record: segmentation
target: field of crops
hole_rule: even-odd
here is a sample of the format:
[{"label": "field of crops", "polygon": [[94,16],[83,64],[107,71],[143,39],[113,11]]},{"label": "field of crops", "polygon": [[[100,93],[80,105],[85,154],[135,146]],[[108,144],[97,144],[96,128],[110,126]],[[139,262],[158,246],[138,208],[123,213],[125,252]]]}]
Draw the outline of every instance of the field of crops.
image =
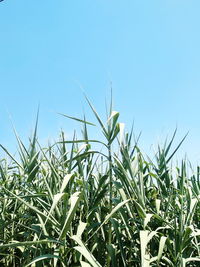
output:
[{"label": "field of crops", "polygon": [[[92,104],[88,101],[94,115],[97,127],[84,119],[71,118],[79,121],[83,130],[81,138],[77,138],[75,133],[73,140],[67,140],[63,132],[61,132],[59,141],[42,148],[37,137],[37,122],[28,149],[16,134],[20,154],[14,158],[1,144],[1,149],[6,153],[6,158],[0,160],[0,266],[30,266],[43,267],[70,266],[95,267],[106,266],[119,267],[128,266],[132,267],[163,266],[183,267],[188,266],[200,266],[200,169],[188,170],[188,164],[184,161],[180,162],[179,166],[175,166],[171,163],[174,155],[184,139],[172,150],[176,131],[171,139],[158,149],[154,158],[150,159],[142,154],[132,133],[125,132],[123,123],[119,123],[119,113],[112,110],[111,103],[106,122],[102,121]],[[89,137],[89,127],[96,127],[102,132],[102,140],[94,140]]]}]

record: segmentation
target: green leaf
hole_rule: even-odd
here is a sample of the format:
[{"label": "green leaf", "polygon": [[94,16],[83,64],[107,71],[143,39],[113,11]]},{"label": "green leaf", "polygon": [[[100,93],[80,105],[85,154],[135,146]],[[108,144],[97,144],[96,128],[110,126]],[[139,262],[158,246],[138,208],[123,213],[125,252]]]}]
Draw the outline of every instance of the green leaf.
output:
[{"label": "green leaf", "polygon": [[162,256],[163,251],[164,249],[165,243],[167,239],[167,237],[163,236],[160,238],[159,247],[159,249],[157,258],[158,262],[159,263]]},{"label": "green leaf", "polygon": [[77,229],[77,232],[76,236],[80,238],[81,238],[82,234],[84,231],[87,225],[87,223],[85,223],[81,221],[80,221]]},{"label": "green leaf", "polygon": [[59,240],[64,239],[66,234],[69,229],[71,221],[72,221],[76,211],[78,207],[78,205],[81,199],[82,195],[80,192],[76,192],[71,196],[70,200],[71,204],[70,209],[68,213],[67,217],[65,221],[59,237]]},{"label": "green leaf", "polygon": [[90,267],[92,266],[88,263],[83,261],[80,261],[81,265],[81,267]]},{"label": "green leaf", "polygon": [[90,240],[99,230],[110,218],[112,218],[113,215],[124,205],[130,201],[130,199],[123,201],[120,203],[114,208],[112,210],[105,218],[105,219],[102,223],[92,235],[88,240]]},{"label": "green leaf", "polygon": [[75,174],[67,174],[66,177],[65,175],[61,186],[60,193],[64,193],[63,192],[65,189],[70,180],[74,175]]},{"label": "green leaf", "polygon": [[48,215],[46,219],[45,223],[45,225],[48,220],[53,211],[56,207],[61,198],[66,194],[62,193],[57,193],[59,194],[54,195],[53,200],[53,202]]},{"label": "green leaf", "polygon": [[85,246],[84,244],[78,236],[73,236],[71,237],[79,246],[74,247],[74,249],[81,253],[87,260],[92,266],[93,267],[101,267],[100,263],[96,260],[92,254],[88,250]]},{"label": "green leaf", "polygon": [[87,97],[85,94],[85,97],[87,101],[95,116],[100,125],[105,136],[108,141],[109,137],[109,136],[107,131],[103,123],[98,114]]},{"label": "green leaf", "polygon": [[45,239],[47,240],[31,241],[19,242],[17,241],[13,242],[14,240],[12,242],[14,243],[3,244],[5,245],[0,245],[0,249],[7,248],[22,247],[37,245],[47,244],[54,243],[60,244],[64,245],[63,244],[61,241],[57,240]]},{"label": "green leaf", "polygon": [[141,266],[146,266],[147,262],[146,264],[146,251],[148,240],[149,231],[145,230],[141,230],[140,233],[140,243],[141,259]]},{"label": "green leaf", "polygon": [[55,255],[49,254],[44,254],[46,255],[42,255],[35,258],[29,263],[26,265],[24,266],[27,267],[31,265],[36,263],[37,262],[42,261],[47,259],[51,259],[55,258],[60,259],[60,257]]},{"label": "green leaf", "polygon": [[[5,190],[10,194],[12,195],[21,202],[36,213],[37,215],[38,213],[41,217],[46,219],[46,215],[41,211],[37,208],[35,207],[31,204],[26,201],[22,198],[14,194],[10,191],[8,190],[4,187],[3,186],[4,190]],[[48,219],[52,224],[57,225],[58,223],[56,222],[54,218],[48,218]]]},{"label": "green leaf", "polygon": [[147,225],[150,221],[153,215],[154,214],[146,214],[146,216],[144,220],[144,227],[145,229]]},{"label": "green leaf", "polygon": [[115,248],[113,244],[109,244],[111,245],[107,245],[107,249],[109,254],[111,258],[112,266],[117,266],[117,262]]},{"label": "green leaf", "polygon": [[92,123],[78,118],[69,116],[61,113],[57,113],[59,114],[70,119],[75,120],[82,123],[94,126],[96,126],[96,125]]},{"label": "green leaf", "polygon": [[142,219],[145,219],[146,217],[146,213],[142,206],[137,202],[138,201],[133,200],[134,202],[139,215]]}]

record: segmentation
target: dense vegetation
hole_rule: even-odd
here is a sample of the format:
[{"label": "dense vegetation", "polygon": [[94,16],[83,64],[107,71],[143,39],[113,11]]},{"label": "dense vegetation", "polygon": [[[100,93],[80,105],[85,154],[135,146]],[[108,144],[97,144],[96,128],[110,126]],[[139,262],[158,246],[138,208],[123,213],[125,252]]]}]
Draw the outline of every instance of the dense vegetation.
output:
[{"label": "dense vegetation", "polygon": [[119,113],[112,110],[112,103],[109,108],[108,120],[104,124],[99,116],[89,101],[88,101],[104,136],[104,141],[96,140],[90,140],[88,136],[88,127],[93,127],[85,119],[81,120],[72,117],[83,125],[83,137],[78,139],[75,134],[72,141],[67,140],[62,131],[59,141],[54,144],[44,148],[40,146],[36,136],[37,124],[28,149],[18,137],[19,157],[13,157],[2,145],[1,147],[7,154],[7,158],[0,161],[0,266],[79,266],[88,267],[111,266],[116,267],[131,266],[175,266],[200,266],[200,168],[195,172],[189,172],[186,162],[182,161],[179,166],[173,166],[171,162],[172,158],[182,142],[172,151],[172,145],[175,135],[162,147],[158,147],[158,152],[152,160],[142,154],[137,144],[137,140],[132,140],[132,131],[128,133],[124,132],[124,125],[118,122]]}]

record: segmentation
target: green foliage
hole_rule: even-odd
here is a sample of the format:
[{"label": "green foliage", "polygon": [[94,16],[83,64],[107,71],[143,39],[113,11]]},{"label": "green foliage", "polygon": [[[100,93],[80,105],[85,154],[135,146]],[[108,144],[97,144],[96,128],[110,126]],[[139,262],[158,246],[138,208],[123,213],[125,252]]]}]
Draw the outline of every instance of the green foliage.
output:
[{"label": "green foliage", "polygon": [[[60,140],[53,145],[43,148],[39,144],[37,138],[37,121],[33,137],[30,141],[28,149],[16,134],[19,147],[19,157],[15,158],[1,145],[8,158],[0,160],[0,266],[34,266],[38,267],[49,266],[78,266],[89,267],[110,266],[114,267],[133,266],[181,266],[198,266],[200,259],[200,191],[199,166],[196,173],[189,172],[184,160],[180,166],[172,167],[171,160],[184,139],[180,143],[177,148],[170,152],[176,131],[169,143],[162,148],[158,147],[155,162],[145,158],[142,154],[136,142],[132,142],[132,133],[125,133],[123,124],[118,122],[120,113],[112,110],[112,102],[109,108],[109,113],[105,124],[87,98],[89,104],[103,134],[105,141],[89,139],[88,127],[97,127],[85,119],[80,119],[63,115],[69,118],[78,121],[83,125],[83,138],[77,139],[75,134],[73,140],[66,140],[65,135],[61,131]],[[100,147],[93,150],[93,144]]]}]

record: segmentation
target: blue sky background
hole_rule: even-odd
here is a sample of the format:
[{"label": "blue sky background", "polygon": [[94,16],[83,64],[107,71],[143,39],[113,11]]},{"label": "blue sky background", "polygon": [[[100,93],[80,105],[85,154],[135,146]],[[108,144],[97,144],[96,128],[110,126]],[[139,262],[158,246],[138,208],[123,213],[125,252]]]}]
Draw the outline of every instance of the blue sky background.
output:
[{"label": "blue sky background", "polygon": [[186,151],[188,156],[195,164],[200,161],[200,18],[199,14],[200,6],[200,0],[148,0],[144,1],[140,0],[56,0],[19,0],[15,1],[5,0],[0,3],[0,91],[1,95],[0,114],[0,143],[14,151],[16,144],[9,116],[11,116],[17,130],[22,138],[28,138],[33,128],[38,105],[40,102],[39,135],[42,143],[49,138],[57,137],[61,127],[70,135],[74,128],[79,128],[78,124],[61,117],[56,113],[59,112],[74,116],[81,117],[84,110],[89,120],[93,120],[85,101],[80,87],[82,87],[100,114],[104,114],[105,108],[105,100],[110,94],[110,82],[112,82],[115,107],[121,114],[121,121],[126,123],[129,129],[134,118],[136,135],[142,130],[141,145],[147,153],[152,144],[156,144],[158,140],[163,140],[167,135],[171,135],[178,125],[177,143],[189,130],[189,134],[180,152],[183,157]]}]

